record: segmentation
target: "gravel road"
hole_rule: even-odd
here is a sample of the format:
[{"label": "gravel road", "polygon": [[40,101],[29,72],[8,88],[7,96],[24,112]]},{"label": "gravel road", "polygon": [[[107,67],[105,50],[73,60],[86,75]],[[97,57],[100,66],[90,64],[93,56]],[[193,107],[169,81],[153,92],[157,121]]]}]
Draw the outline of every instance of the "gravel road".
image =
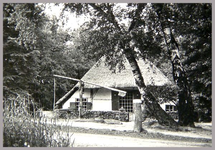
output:
[{"label": "gravel road", "polygon": [[59,126],[62,130],[63,134],[67,134],[68,132],[73,133],[72,138],[71,136],[71,141],[75,140],[74,141],[73,147],[212,147],[212,123],[197,123],[195,128],[191,128],[183,127],[181,131],[172,131],[165,127],[160,126],[159,124],[151,126],[147,126],[143,125],[147,133],[137,133],[133,132],[133,122],[117,122],[112,120],[108,120],[104,123],[97,123],[92,120],[72,120],[68,121],[58,120],[55,124]]},{"label": "gravel road", "polygon": [[211,146],[211,144],[199,143],[193,142],[177,141],[173,141],[157,139],[144,139],[128,137],[117,136],[109,135],[88,134],[85,133],[74,133],[72,137],[73,141],[75,138],[74,145],[72,146],[77,147],[206,147]]}]

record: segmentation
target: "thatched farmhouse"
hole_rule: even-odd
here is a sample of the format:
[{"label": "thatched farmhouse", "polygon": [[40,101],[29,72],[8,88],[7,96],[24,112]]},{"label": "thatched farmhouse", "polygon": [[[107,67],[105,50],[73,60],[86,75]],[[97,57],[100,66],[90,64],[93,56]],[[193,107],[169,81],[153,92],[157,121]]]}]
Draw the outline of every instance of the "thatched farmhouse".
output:
[{"label": "thatched farmhouse", "polygon": [[[105,57],[102,57],[83,77],[81,80],[87,82],[89,82],[104,86],[123,90],[128,93],[123,97],[119,96],[118,92],[108,89],[93,85],[87,84],[84,85],[83,104],[84,109],[95,111],[113,111],[118,110],[123,107],[127,112],[133,112],[133,103],[135,99],[140,99],[140,94],[134,80],[130,65],[126,58],[124,64],[125,68],[120,71],[116,71],[114,74],[108,67],[105,63]],[[169,80],[154,64],[147,60],[139,59],[137,60],[146,85],[151,86],[163,87],[163,86],[172,84],[170,80]],[[64,96],[56,102],[60,109],[78,109],[79,96],[78,85],[77,85],[72,89]],[[169,109],[166,111],[175,111],[175,106],[171,103],[169,104],[162,104],[163,109]]]}]

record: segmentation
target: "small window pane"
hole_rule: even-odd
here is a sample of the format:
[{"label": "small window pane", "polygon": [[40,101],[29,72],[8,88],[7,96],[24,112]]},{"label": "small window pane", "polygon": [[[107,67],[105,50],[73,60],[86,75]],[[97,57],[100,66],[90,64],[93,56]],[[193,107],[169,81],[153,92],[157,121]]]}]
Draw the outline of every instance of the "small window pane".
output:
[{"label": "small window pane", "polygon": [[166,105],[166,109],[164,110],[169,111],[170,109],[170,105]]},{"label": "small window pane", "polygon": [[[82,100],[82,106],[84,107],[82,107],[85,111],[87,108],[87,100],[88,99],[84,98]],[[78,97],[76,100],[76,109],[79,109],[79,105],[80,99]]]},{"label": "small window pane", "polygon": [[130,92],[128,92],[125,97],[119,97],[119,108],[123,107],[124,108],[126,112],[133,112],[133,94]]},{"label": "small window pane", "polygon": [[165,107],[165,111],[172,111],[170,112],[174,111],[177,111],[177,107],[174,105],[166,105]]}]

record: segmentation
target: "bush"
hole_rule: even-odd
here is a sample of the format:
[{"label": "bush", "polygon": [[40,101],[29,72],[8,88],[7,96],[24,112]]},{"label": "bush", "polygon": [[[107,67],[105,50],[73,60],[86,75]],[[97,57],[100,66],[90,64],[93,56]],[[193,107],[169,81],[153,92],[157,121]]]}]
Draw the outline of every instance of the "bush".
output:
[{"label": "bush", "polygon": [[[51,123],[51,124],[47,122],[47,119],[40,117],[36,117],[35,112],[35,108],[31,111],[30,112],[30,107],[29,101],[24,98],[21,98],[20,96],[16,98],[8,98],[8,99],[4,101],[3,118],[3,146],[6,147],[71,147],[73,143],[70,141],[72,134],[69,133],[69,126],[66,126],[67,130],[63,132],[60,127],[55,124],[57,123]],[[30,103],[34,105],[32,100],[31,99]]]},{"label": "bush", "polygon": [[[122,111],[91,111],[87,110],[89,111],[83,111],[82,118],[88,119],[91,118],[96,118],[100,117],[98,118],[109,119],[113,119],[122,121],[126,122],[129,121],[129,113],[124,111],[120,112]],[[79,117],[78,112],[77,110],[59,110],[59,118],[66,119],[75,119]]]}]

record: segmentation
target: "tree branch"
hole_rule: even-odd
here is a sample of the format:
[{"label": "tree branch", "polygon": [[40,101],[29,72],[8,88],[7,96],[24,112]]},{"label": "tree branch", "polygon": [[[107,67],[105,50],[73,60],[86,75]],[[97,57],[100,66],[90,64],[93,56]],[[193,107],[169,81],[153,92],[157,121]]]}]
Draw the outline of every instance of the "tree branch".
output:
[{"label": "tree branch", "polygon": [[113,14],[113,10],[112,12],[111,7],[109,4],[108,6],[106,5],[107,10],[108,8],[108,13],[104,12],[101,8],[95,5],[95,3],[89,3],[90,6],[94,8],[97,12],[101,13],[103,16],[104,17],[110,22],[113,23],[114,26],[120,31],[121,31],[121,29],[117,21],[116,20],[114,15]]},{"label": "tree branch", "polygon": [[134,29],[134,28],[138,26],[139,22],[141,19],[140,15],[142,12],[142,11],[144,8],[146,4],[140,3],[141,4],[137,4],[137,8],[135,12],[135,14],[132,21],[130,26],[128,30],[128,32],[129,32]]}]

